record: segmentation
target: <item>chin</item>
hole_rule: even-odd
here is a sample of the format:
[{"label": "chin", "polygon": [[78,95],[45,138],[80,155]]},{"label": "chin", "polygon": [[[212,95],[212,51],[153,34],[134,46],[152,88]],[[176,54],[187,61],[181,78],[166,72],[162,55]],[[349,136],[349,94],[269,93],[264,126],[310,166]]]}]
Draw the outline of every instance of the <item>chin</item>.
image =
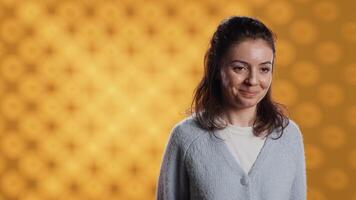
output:
[{"label": "chin", "polygon": [[248,108],[253,107],[257,105],[257,102],[254,100],[241,100],[238,104],[237,102],[237,106],[241,108]]},{"label": "chin", "polygon": [[245,108],[249,108],[254,107],[258,104],[246,104],[242,106]]}]

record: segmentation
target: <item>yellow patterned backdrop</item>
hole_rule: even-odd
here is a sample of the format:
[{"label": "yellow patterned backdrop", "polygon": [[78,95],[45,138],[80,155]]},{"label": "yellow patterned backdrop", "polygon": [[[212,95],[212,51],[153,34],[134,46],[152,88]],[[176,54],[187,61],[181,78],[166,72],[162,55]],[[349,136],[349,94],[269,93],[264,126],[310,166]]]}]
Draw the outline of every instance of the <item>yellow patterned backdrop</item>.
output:
[{"label": "yellow patterned backdrop", "polygon": [[172,126],[184,117],[183,111],[189,106],[194,88],[202,75],[203,56],[211,36],[220,20],[230,15],[252,15],[267,23],[278,34],[276,70],[274,76],[274,98],[288,106],[290,115],[300,126],[304,135],[307,160],[308,196],[310,200],[349,199],[356,200],[355,186],[356,182],[356,60],[356,2],[348,0],[258,0],[212,1],[119,0],[115,1],[73,0],[0,0],[0,200],[103,200],[118,199],[123,200],[154,199],[161,158]]}]

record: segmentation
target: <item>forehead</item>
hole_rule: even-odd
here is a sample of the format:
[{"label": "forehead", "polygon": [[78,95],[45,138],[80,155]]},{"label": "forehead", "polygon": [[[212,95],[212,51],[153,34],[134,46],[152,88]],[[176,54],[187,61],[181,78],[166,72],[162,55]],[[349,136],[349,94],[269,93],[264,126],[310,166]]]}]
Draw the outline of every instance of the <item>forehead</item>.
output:
[{"label": "forehead", "polygon": [[241,59],[247,62],[259,62],[272,61],[273,59],[273,51],[272,49],[266,41],[262,39],[247,39],[240,42],[232,44],[226,53],[225,58],[226,61],[237,59],[241,60]]}]

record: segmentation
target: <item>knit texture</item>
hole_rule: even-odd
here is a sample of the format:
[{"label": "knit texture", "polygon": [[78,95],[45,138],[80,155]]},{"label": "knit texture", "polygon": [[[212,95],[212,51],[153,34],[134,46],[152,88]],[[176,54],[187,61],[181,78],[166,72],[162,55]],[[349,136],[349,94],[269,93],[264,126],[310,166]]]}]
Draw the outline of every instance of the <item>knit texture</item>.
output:
[{"label": "knit texture", "polygon": [[156,200],[305,200],[307,191],[306,178],[305,157],[303,139],[301,132],[298,126],[294,121],[290,119],[282,137],[276,140],[271,139],[278,137],[280,133],[275,131],[267,137],[263,146],[248,174],[240,166],[228,149],[226,143],[214,132],[209,132],[199,127],[198,126],[192,116],[190,116],[178,123],[172,128],[166,148],[163,157],[158,180],[156,195]]}]

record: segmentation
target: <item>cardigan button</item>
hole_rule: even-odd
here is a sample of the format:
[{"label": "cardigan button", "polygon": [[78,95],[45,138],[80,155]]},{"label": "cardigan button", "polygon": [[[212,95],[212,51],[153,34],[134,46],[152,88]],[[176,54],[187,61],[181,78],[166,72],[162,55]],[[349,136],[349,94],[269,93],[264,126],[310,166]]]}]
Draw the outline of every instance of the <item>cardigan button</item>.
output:
[{"label": "cardigan button", "polygon": [[240,179],[240,183],[245,186],[246,184],[247,186],[248,182],[247,178],[243,177]]}]

